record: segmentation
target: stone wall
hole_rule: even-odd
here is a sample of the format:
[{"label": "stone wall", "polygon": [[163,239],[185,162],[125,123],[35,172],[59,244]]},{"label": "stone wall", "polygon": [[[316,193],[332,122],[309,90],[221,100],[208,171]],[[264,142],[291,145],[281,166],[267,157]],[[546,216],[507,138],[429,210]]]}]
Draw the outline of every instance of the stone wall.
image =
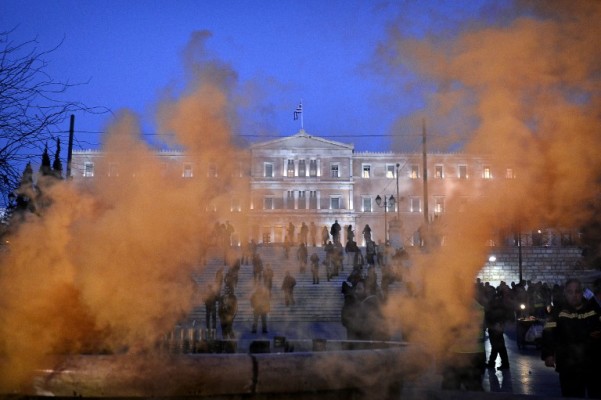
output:
[{"label": "stone wall", "polygon": [[[522,279],[527,280],[545,282],[550,285],[557,283],[562,284],[569,277],[578,277],[587,276],[591,271],[584,270],[582,262],[582,250],[577,247],[544,247],[522,246]],[[494,261],[489,260],[477,276],[484,282],[489,282],[496,287],[502,280],[508,284],[519,281],[519,247],[493,247],[489,255],[497,257]]]}]

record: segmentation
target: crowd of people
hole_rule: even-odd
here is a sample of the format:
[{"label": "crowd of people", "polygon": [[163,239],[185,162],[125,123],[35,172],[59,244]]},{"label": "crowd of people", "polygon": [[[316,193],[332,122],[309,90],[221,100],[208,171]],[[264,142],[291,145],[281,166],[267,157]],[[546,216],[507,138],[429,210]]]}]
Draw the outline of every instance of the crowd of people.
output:
[{"label": "crowd of people", "polygon": [[[312,223],[308,225],[303,223],[297,236],[298,242],[295,253],[298,264],[298,275],[305,274],[309,265],[313,285],[319,285],[321,273],[328,281],[344,273],[346,264],[348,275],[340,291],[345,300],[341,313],[341,323],[347,328],[348,339],[382,339],[386,337],[386,329],[380,310],[381,304],[386,298],[390,284],[403,278],[391,265],[391,261],[408,256],[402,250],[393,254],[390,246],[377,244],[371,239],[371,228],[367,224],[362,232],[366,245],[364,249],[360,248],[355,240],[355,233],[351,225],[342,228],[337,220],[330,227],[324,226],[322,230],[322,242],[324,253],[320,260],[317,250],[309,253],[309,244],[316,244],[317,227]],[[271,308],[271,303],[274,273],[270,263],[264,264],[255,242],[251,240],[231,266],[219,267],[215,274],[215,280],[206,287],[204,297],[207,331],[216,332],[218,316],[223,339],[231,339],[235,337],[232,326],[238,309],[238,300],[236,294],[241,265],[251,265],[253,280],[253,289],[249,299],[253,314],[251,333],[256,333],[260,321],[263,333],[268,333],[267,318]],[[287,270],[281,284],[284,306],[291,307],[295,305],[294,289],[296,285],[294,274]],[[289,259],[291,255],[290,250],[297,244],[288,238],[295,237],[296,231],[293,224],[289,224],[287,231],[287,239],[284,244],[284,258]],[[234,228],[228,229],[228,224],[215,225],[216,232],[219,232],[220,242],[226,243]],[[381,284],[378,285],[377,266],[382,274]],[[344,231],[346,242],[343,247],[341,240]]]},{"label": "crowd of people", "polygon": [[475,303],[483,312],[483,328],[488,334],[491,348],[488,361],[485,360],[484,346],[477,346],[470,354],[471,359],[460,366],[452,365],[445,371],[442,388],[477,390],[482,390],[482,378],[485,368],[495,368],[497,356],[502,360],[498,370],[509,369],[509,361],[504,339],[505,324],[534,319],[544,323],[539,343],[541,358],[546,366],[554,368],[558,373],[562,396],[574,398],[601,398],[601,297],[601,278],[596,279],[588,289],[579,279],[569,278],[564,285],[555,284],[551,287],[542,282],[523,281],[509,285],[502,281],[496,288],[477,279],[475,291]]},{"label": "crowd of people", "polygon": [[[505,337],[506,326],[524,320],[535,320],[544,325],[537,342],[545,365],[557,369],[563,397],[601,398],[601,325],[601,279],[597,279],[589,290],[578,279],[569,279],[564,285],[525,281],[507,283],[503,281],[496,287],[477,278],[474,293],[474,311],[482,315],[482,325],[471,352],[463,352],[464,362],[453,364],[443,372],[443,388],[477,390],[482,390],[482,379],[485,368],[505,370],[510,369]],[[402,249],[395,252],[387,245],[376,244],[371,237],[371,229],[368,224],[362,230],[364,249],[358,246],[352,225],[341,227],[337,220],[329,227],[324,225],[321,230],[321,243],[325,253],[322,260],[316,252],[309,254],[309,245],[316,246],[318,230],[314,224],[302,224],[297,237],[293,223],[288,225],[284,257],[289,258],[292,247],[297,245],[298,274],[304,274],[309,265],[313,284],[320,284],[320,267],[328,281],[349,269],[340,291],[344,299],[341,314],[341,323],[346,328],[348,340],[388,340],[390,336],[382,310],[391,282],[403,279],[392,266],[401,264],[407,255]],[[215,280],[207,289],[205,299],[207,329],[216,330],[217,315],[220,322],[223,338],[234,338],[233,323],[237,310],[238,301],[235,294],[240,266],[244,262],[252,265],[254,287],[250,299],[253,312],[252,333],[256,333],[260,321],[263,333],[268,333],[267,318],[269,313],[274,274],[270,264],[264,265],[255,243],[251,241],[241,257],[224,274],[223,267],[217,270]],[[296,281],[291,271],[286,271],[281,286],[285,307],[295,306],[294,290]],[[490,345],[490,353],[487,360],[482,343],[486,332]],[[225,225],[219,228],[225,237],[231,234]],[[377,266],[382,276],[378,285]],[[345,236],[345,245],[341,244],[343,232]]]}]

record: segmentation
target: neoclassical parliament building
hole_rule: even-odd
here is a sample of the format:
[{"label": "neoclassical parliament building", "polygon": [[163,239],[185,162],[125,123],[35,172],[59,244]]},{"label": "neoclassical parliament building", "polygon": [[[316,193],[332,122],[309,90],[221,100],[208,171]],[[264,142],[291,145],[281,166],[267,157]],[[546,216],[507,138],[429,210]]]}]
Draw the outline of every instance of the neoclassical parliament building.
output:
[{"label": "neoclassical parliament building", "polygon": [[[248,238],[260,243],[275,243],[284,241],[288,226],[292,223],[298,232],[302,223],[316,224],[319,233],[324,226],[329,227],[336,219],[342,227],[352,225],[359,245],[364,245],[361,233],[367,223],[371,228],[373,240],[383,243],[388,239],[394,247],[420,245],[420,227],[444,215],[445,207],[451,196],[457,196],[462,186],[477,186],[487,180],[514,178],[514,170],[509,166],[492,166],[482,157],[458,153],[427,153],[365,152],[355,150],[353,144],[339,142],[312,135],[302,129],[297,133],[290,136],[252,144],[246,149],[248,165],[240,165],[240,174],[247,178],[249,198],[232,197],[229,212],[241,214],[247,219]],[[115,174],[118,167],[99,162],[104,155],[99,150],[73,151],[72,176],[75,181]],[[192,179],[212,171],[215,167],[208,162],[205,166],[190,162],[183,152],[167,151],[160,154],[167,157],[181,179]]]}]

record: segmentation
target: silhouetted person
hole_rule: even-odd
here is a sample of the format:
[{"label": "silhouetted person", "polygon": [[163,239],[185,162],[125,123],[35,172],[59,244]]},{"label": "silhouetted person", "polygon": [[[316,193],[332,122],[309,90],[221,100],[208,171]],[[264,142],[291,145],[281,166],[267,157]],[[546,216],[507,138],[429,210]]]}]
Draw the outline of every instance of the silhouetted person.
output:
[{"label": "silhouetted person", "polygon": [[491,347],[490,356],[487,365],[488,368],[495,368],[497,355],[501,357],[501,364],[497,369],[502,370],[509,369],[509,365],[508,354],[504,339],[504,329],[506,317],[506,311],[503,303],[503,299],[501,295],[496,295],[487,305],[485,309],[485,321]]},{"label": "silhouetted person", "polygon": [[308,259],[308,251],[306,245],[303,243],[301,243],[298,248],[297,253],[297,258],[299,262],[299,270],[302,275],[306,270],[307,263]]},{"label": "silhouetted person", "polygon": [[270,311],[270,300],[268,290],[262,285],[260,283],[252,294],[250,299],[253,312],[253,317],[252,334],[257,332],[258,323],[259,317],[261,320],[263,333],[268,333],[267,326],[267,316]]},{"label": "silhouetted person", "polygon": [[366,243],[370,241],[371,241],[371,229],[369,225],[367,224],[366,224],[362,232],[364,239]]},{"label": "silhouetted person", "polygon": [[313,221],[310,223],[309,232],[310,230],[311,243],[314,248],[316,245],[317,226],[316,226],[314,222]]},{"label": "silhouetted person", "polygon": [[293,278],[288,270],[286,272],[281,288],[284,293],[284,298],[285,306],[287,307],[295,304],[294,295],[294,288],[296,284],[296,281],[294,277]]},{"label": "silhouetted person", "polygon": [[272,269],[270,264],[267,264],[264,270],[263,275],[263,282],[270,295],[271,295],[273,283],[273,279],[274,273]]},{"label": "silhouetted person", "polygon": [[209,284],[206,292],[204,296],[204,301],[206,313],[205,317],[206,321],[206,327],[209,332],[212,329],[216,329],[217,307],[218,295],[214,289],[213,284]]},{"label": "silhouetted person", "polygon": [[315,253],[313,253],[310,258],[311,264],[311,269],[313,281],[313,284],[319,284],[319,263],[320,261],[319,256]]},{"label": "silhouetted person", "polygon": [[329,232],[327,226],[324,225],[322,229],[322,245],[324,248],[327,244],[330,238]]},{"label": "silhouetted person", "polygon": [[236,296],[232,293],[226,292],[221,298],[218,309],[219,317],[222,333],[222,339],[234,339],[235,335],[233,329],[233,324],[237,311],[237,300]]},{"label": "silhouetted person", "polygon": [[335,220],[335,221],[332,225],[330,231],[331,236],[334,243],[340,242],[340,237],[341,227],[337,220]]}]

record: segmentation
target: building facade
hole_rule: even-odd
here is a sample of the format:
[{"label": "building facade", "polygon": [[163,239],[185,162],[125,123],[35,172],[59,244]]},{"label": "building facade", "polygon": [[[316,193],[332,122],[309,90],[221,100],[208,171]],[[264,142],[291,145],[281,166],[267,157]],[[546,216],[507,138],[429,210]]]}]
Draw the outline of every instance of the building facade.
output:
[{"label": "building facade", "polygon": [[[302,224],[316,227],[319,244],[323,228],[329,229],[336,219],[342,227],[351,225],[358,243],[364,245],[361,233],[367,224],[371,227],[373,240],[383,243],[388,239],[395,247],[421,245],[420,229],[426,221],[431,222],[444,214],[448,199],[472,192],[463,189],[478,187],[494,179],[510,179],[515,176],[512,167],[499,166],[496,170],[482,157],[457,153],[429,153],[357,152],[353,145],[325,139],[301,130],[293,135],[250,145],[243,163],[237,167],[241,175],[247,175],[248,195],[231,197],[230,212],[244,215],[246,227],[238,242],[252,239],[259,243],[276,243],[284,241],[292,224],[297,235]],[[104,156],[101,152],[88,150],[73,152],[72,174],[75,181],[115,176],[124,173],[116,163],[99,162]],[[215,164],[192,162],[185,153],[174,151],[162,151],[156,154],[164,159],[166,176],[188,179],[218,175]]]}]

